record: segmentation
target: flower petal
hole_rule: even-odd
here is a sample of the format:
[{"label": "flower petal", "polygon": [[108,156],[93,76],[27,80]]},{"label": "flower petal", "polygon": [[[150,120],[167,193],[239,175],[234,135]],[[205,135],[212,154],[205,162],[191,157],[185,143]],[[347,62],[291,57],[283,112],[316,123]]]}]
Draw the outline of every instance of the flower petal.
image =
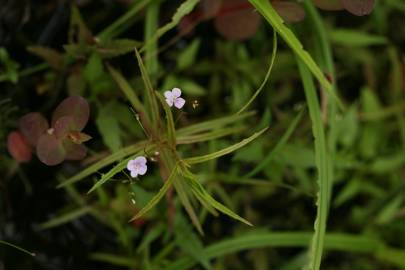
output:
[{"label": "flower petal", "polygon": [[176,98],[176,100],[174,102],[175,108],[176,106],[179,110],[180,109],[184,106],[185,102],[185,99],[181,98]]},{"label": "flower petal", "polygon": [[144,175],[145,174],[147,170],[147,166],[145,165],[143,165],[139,167],[137,171],[139,175]]},{"label": "flower petal", "polygon": [[181,91],[179,88],[173,88],[172,91],[172,95],[176,98],[180,97],[182,92]]},{"label": "flower petal", "polygon": [[127,168],[129,171],[133,171],[134,170],[135,160],[129,160],[127,164]]},{"label": "flower petal", "polygon": [[147,161],[145,157],[144,156],[140,156],[134,159],[134,161],[135,163],[141,165],[145,165]]},{"label": "flower petal", "polygon": [[165,90],[164,95],[166,98],[167,99],[168,99],[172,100],[174,97],[172,92],[170,91],[166,91]]},{"label": "flower petal", "polygon": [[169,106],[170,107],[174,106],[173,105],[173,99],[166,99],[166,102]]},{"label": "flower petal", "polygon": [[132,171],[131,171],[130,175],[132,175],[130,176],[134,178],[138,176],[138,172],[134,170]]}]

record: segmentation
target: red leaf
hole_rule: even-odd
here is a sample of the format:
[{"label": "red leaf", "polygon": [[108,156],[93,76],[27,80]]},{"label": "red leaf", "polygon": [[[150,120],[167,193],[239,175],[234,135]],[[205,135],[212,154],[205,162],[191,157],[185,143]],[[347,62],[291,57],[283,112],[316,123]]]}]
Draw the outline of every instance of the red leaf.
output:
[{"label": "red leaf", "polygon": [[32,157],[31,148],[28,142],[21,132],[17,131],[13,131],[8,135],[7,142],[7,147],[10,154],[16,161],[21,162],[26,162],[30,161]]},{"label": "red leaf", "polygon": [[298,22],[304,19],[305,17],[305,12],[303,8],[298,4],[294,2],[286,1],[276,1],[272,3],[272,4],[274,8],[283,19],[287,22]]},{"label": "red leaf", "polygon": [[44,134],[49,127],[47,120],[39,113],[37,112],[33,112],[27,114],[20,118],[19,123],[19,127],[22,133],[32,146],[36,145],[39,138],[42,134]]},{"label": "red leaf", "polygon": [[56,138],[60,139],[65,137],[68,133],[75,129],[74,121],[72,117],[70,116],[63,116],[56,120],[56,121],[53,126],[54,130],[54,135],[55,133]]},{"label": "red leaf", "polygon": [[353,14],[357,16],[362,16],[367,15],[371,13],[374,7],[374,0],[342,0],[343,5],[346,10]]},{"label": "red leaf", "polygon": [[73,96],[67,98],[61,102],[55,110],[52,117],[52,126],[54,126],[56,121],[60,118],[65,116],[69,116],[73,118],[73,124],[75,130],[80,131],[84,128],[89,118],[90,110],[88,102],[84,98],[80,96]]},{"label": "red leaf", "polygon": [[87,152],[87,148],[83,145],[74,143],[68,140],[66,140],[64,141],[64,145],[66,152],[66,157],[64,157],[68,160],[80,160],[84,158],[86,156]]},{"label": "red leaf", "polygon": [[40,160],[41,161],[45,164],[49,166],[51,166],[56,165],[60,163],[65,159],[66,153],[61,140],[59,140],[53,135],[48,134],[46,133],[39,138],[36,149],[37,155]]},{"label": "red leaf", "polygon": [[344,8],[342,3],[341,0],[313,0],[314,5],[321,9],[328,10],[343,10]]},{"label": "red leaf", "polygon": [[241,40],[246,39],[253,36],[257,31],[260,25],[261,20],[261,16],[251,7],[247,1],[241,0],[226,0],[218,15],[215,19],[214,23],[217,30],[220,34],[227,38],[231,40]]},{"label": "red leaf", "polygon": [[201,0],[199,6],[202,13],[202,18],[206,20],[212,18],[219,12],[222,2],[221,0]]}]

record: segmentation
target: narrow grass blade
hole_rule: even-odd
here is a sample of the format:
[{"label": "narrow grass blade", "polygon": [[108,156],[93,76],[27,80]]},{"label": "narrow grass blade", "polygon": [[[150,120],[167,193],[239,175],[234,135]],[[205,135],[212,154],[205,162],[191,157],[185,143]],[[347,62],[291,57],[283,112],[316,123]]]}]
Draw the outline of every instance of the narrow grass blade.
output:
[{"label": "narrow grass blade", "polygon": [[136,111],[143,114],[147,117],[147,115],[145,115],[145,109],[143,105],[135,93],[134,89],[132,88],[128,82],[122,75],[122,74],[115,69],[111,66],[107,64],[107,68],[114,81],[115,81],[121,90],[125,95],[133,107]]},{"label": "narrow grass blade", "polygon": [[175,130],[175,126],[172,113],[169,106],[168,105],[163,97],[160,93],[156,92],[156,96],[157,96],[161,104],[164,109],[166,117],[167,123],[167,135],[168,141],[171,147],[175,148],[176,142]]},{"label": "narrow grass blade", "polygon": [[159,110],[154,90],[150,79],[141,57],[137,49],[135,49],[135,53],[141,73],[142,79],[144,83],[145,87],[147,100],[149,107],[151,118],[152,123],[151,123],[155,129],[156,133],[160,123],[159,112]]},{"label": "narrow grass blade", "polygon": [[51,219],[48,221],[44,223],[40,224],[40,228],[43,229],[47,229],[62,225],[71,222],[71,221],[76,219],[87,214],[92,211],[91,207],[85,207],[77,209],[76,209],[72,211],[56,217]]},{"label": "narrow grass blade", "polygon": [[149,145],[144,149],[136,154],[125,159],[120,162],[105,174],[103,174],[99,181],[96,182],[88,192],[88,194],[92,192],[99,187],[105,183],[117,174],[125,169],[129,161],[130,160],[139,155],[142,155],[145,151],[149,151],[155,147],[153,145]]},{"label": "narrow grass blade", "polygon": [[212,130],[216,130],[229,124],[235,123],[254,115],[256,113],[252,112],[246,112],[238,115],[235,115],[227,116],[211,120],[206,121],[191,125],[177,130],[177,135],[179,136],[196,134],[200,132],[208,131]]},{"label": "narrow grass blade", "polygon": [[91,253],[89,257],[92,260],[101,261],[99,262],[107,263],[118,266],[127,267],[131,268],[132,270],[136,265],[136,261],[134,258],[130,258],[127,256],[120,256],[115,254],[103,253]]},{"label": "narrow grass blade", "polygon": [[303,49],[303,45],[301,43],[289,28],[284,24],[283,20],[273,8],[268,0],[248,0],[262,15],[266,19],[285,41],[295,53],[303,62],[305,66],[309,69],[332,98],[336,100],[340,107],[343,109],[344,107],[342,103],[334,91],[333,91],[331,83],[328,81],[319,67],[315,62],[309,53]]},{"label": "narrow grass blade", "polygon": [[172,20],[167,24],[160,28],[156,31],[155,35],[145,42],[145,44],[141,49],[140,51],[142,52],[147,49],[150,45],[154,43],[164,34],[168,31],[177,26],[182,18],[191,12],[197,4],[198,4],[199,0],[185,0],[179,7],[176,11],[172,18]]},{"label": "narrow grass blade", "polygon": [[13,248],[27,254],[31,256],[36,256],[36,254],[25,249],[13,244],[3,240],[0,240],[0,244],[2,244]]},{"label": "narrow grass blade", "polygon": [[132,217],[130,221],[132,221],[141,217],[142,216],[155,206],[163,197],[171,186],[174,179],[177,175],[178,166],[176,165],[173,169],[170,175],[162,187],[154,197],[149,201],[147,205],[143,208],[133,217]]},{"label": "narrow grass blade", "polygon": [[268,128],[265,128],[260,131],[255,133],[251,136],[247,138],[242,140],[242,141],[231,146],[218,151],[213,153],[201,156],[193,157],[185,159],[184,161],[189,164],[193,164],[205,162],[222,156],[230,153],[244,146],[252,141],[258,137],[265,132]]},{"label": "narrow grass blade", "polygon": [[[307,232],[254,232],[246,235],[234,237],[230,239],[224,240],[211,245],[204,249],[207,257],[211,259],[246,250],[271,247],[273,248],[280,247],[307,247],[311,238],[311,233]],[[370,237],[361,235],[339,234],[328,234],[325,239],[325,247],[330,250],[335,250],[356,253],[370,253],[377,257],[380,257],[378,255],[387,250],[382,243]],[[184,257],[173,262],[166,267],[165,270],[181,270],[192,269],[198,262],[189,257]],[[390,261],[395,265],[400,265],[398,262]],[[399,251],[397,254],[401,254]]]},{"label": "narrow grass blade", "polygon": [[185,177],[190,180],[189,185],[191,188],[195,193],[199,194],[198,198],[204,201],[203,205],[209,205],[214,208],[226,215],[227,215],[234,219],[246,224],[246,225],[253,226],[250,222],[245,219],[241,217],[225,206],[219,202],[214,199],[204,188],[198,180],[196,176],[190,172],[187,168],[183,168],[183,172]]},{"label": "narrow grass blade", "polygon": [[135,153],[141,150],[146,147],[147,141],[142,141],[135,144],[124,148],[95,163],[91,165],[77,174],[69,178],[65,181],[58,185],[57,188],[61,188],[79,181],[103,168],[104,167],[109,165],[119,160]]},{"label": "narrow grass blade", "polygon": [[312,246],[310,256],[309,269],[314,270],[319,270],[321,262],[324,245],[324,238],[326,229],[329,201],[329,185],[328,156],[325,136],[317,94],[311,74],[303,62],[297,58],[298,65],[302,81],[303,81],[304,89],[312,123],[312,132],[314,137],[315,153],[315,159],[318,176],[318,180],[317,181],[319,188],[317,199],[317,215],[314,226],[315,231],[312,241]]},{"label": "narrow grass blade", "polygon": [[135,2],[134,3],[130,8],[129,8],[127,12],[120,17],[110,25],[97,35],[100,40],[107,40],[115,37],[130,27],[131,27],[137,17],[138,12],[146,6],[151,0],[140,0]]},{"label": "narrow grass blade", "polygon": [[220,129],[202,133],[200,134],[185,136],[178,136],[176,142],[178,144],[191,144],[193,143],[207,141],[223,137],[228,136],[232,134],[236,134],[240,133],[246,129],[245,125],[240,127],[238,127],[224,128]]},{"label": "narrow grass blade", "polygon": [[247,174],[244,178],[250,178],[252,177],[262,170],[273,158],[286,144],[302,117],[304,110],[301,110],[298,114],[293,120],[290,124],[286,131],[278,142],[275,146],[272,151],[270,151],[267,155],[252,171]]},{"label": "narrow grass blade", "polygon": [[270,62],[269,67],[266,74],[264,79],[262,83],[253,95],[249,100],[237,113],[238,114],[239,114],[246,110],[249,106],[256,98],[260,93],[266,84],[269,78],[273,67],[277,52],[277,33],[275,30],[273,33],[273,48]]}]

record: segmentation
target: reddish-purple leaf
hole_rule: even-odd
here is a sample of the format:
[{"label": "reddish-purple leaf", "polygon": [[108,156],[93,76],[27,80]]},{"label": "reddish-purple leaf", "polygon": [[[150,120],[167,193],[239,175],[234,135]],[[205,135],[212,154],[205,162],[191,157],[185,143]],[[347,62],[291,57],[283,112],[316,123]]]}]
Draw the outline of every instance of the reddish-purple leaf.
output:
[{"label": "reddish-purple leaf", "polygon": [[247,1],[241,0],[223,0],[223,6],[214,21],[215,27],[220,34],[227,38],[231,40],[241,40],[246,39],[253,36],[257,31],[260,25],[261,17]]},{"label": "reddish-purple leaf", "polygon": [[374,7],[374,0],[341,0],[345,9],[351,13],[357,16],[362,16],[367,15],[371,13]]},{"label": "reddish-purple leaf", "polygon": [[64,145],[66,153],[66,157],[64,157],[68,160],[80,160],[84,158],[86,156],[87,152],[87,148],[83,145],[74,143],[68,140],[64,140]]},{"label": "reddish-purple leaf", "polygon": [[74,130],[81,131],[85,126],[89,118],[90,110],[88,102],[84,98],[80,96],[73,96],[67,98],[61,102],[54,112],[52,118],[52,126],[54,126],[56,121],[60,118],[66,116],[71,116],[73,119]]},{"label": "reddish-purple leaf", "polygon": [[343,5],[341,1],[342,0],[313,0],[314,5],[321,9],[328,10],[340,10],[344,9]]},{"label": "reddish-purple leaf", "polygon": [[73,130],[75,130],[75,127],[73,117],[69,116],[65,116],[58,118],[55,122],[53,126],[54,131],[54,135],[59,139],[63,138],[68,135],[67,134]]},{"label": "reddish-purple leaf", "polygon": [[45,164],[49,166],[51,166],[56,165],[60,163],[64,160],[66,156],[66,152],[63,145],[61,140],[59,140],[53,135],[48,134],[46,133],[39,138],[36,149],[37,155],[40,160],[41,161]]},{"label": "reddish-purple leaf", "polygon": [[213,18],[219,11],[222,4],[222,1],[220,0],[201,0],[199,6],[202,13],[202,18],[206,20]]},{"label": "reddish-purple leaf", "polygon": [[272,3],[272,4],[274,8],[283,19],[287,22],[298,22],[304,19],[305,17],[305,12],[303,8],[298,4],[294,2],[288,1],[276,1]]},{"label": "reddish-purple leaf", "polygon": [[7,142],[7,147],[10,154],[17,162],[26,162],[30,161],[32,157],[31,148],[28,142],[21,132],[17,131],[13,131],[8,135]]},{"label": "reddish-purple leaf", "polygon": [[25,137],[32,146],[36,145],[39,138],[42,134],[44,134],[49,127],[47,120],[39,113],[37,112],[33,112],[27,114],[20,118],[19,123],[19,127],[21,131]]}]

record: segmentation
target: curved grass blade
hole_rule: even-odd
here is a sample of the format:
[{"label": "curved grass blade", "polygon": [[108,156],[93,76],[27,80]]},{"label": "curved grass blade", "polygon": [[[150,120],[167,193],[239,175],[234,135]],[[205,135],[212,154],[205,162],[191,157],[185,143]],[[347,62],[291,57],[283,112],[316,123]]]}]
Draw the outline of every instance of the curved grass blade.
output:
[{"label": "curved grass blade", "polygon": [[61,215],[51,219],[48,221],[41,224],[40,223],[40,228],[43,229],[47,229],[62,225],[76,219],[89,213],[93,209],[90,207],[81,207],[83,208],[76,209],[70,212]]},{"label": "curved grass blade", "polygon": [[332,84],[328,81],[319,67],[315,62],[309,53],[303,49],[303,45],[301,43],[289,28],[284,24],[283,20],[273,8],[268,0],[248,0],[262,15],[266,19],[285,41],[295,53],[303,62],[305,66],[309,69],[332,98],[336,100],[337,103],[343,110],[344,108],[343,104],[333,90]]},{"label": "curved grass blade", "polygon": [[182,135],[190,135],[205,131],[216,130],[226,125],[240,121],[246,118],[254,115],[256,113],[251,111],[252,112],[247,112],[236,115],[227,116],[215,119],[202,122],[185,127],[177,130],[177,135],[181,136]]},{"label": "curved grass blade", "polygon": [[317,199],[317,215],[314,226],[315,231],[312,241],[312,246],[310,256],[309,269],[314,270],[319,270],[321,262],[324,245],[324,239],[326,230],[329,201],[329,187],[330,183],[329,178],[330,176],[328,168],[329,160],[327,149],[325,136],[317,94],[311,74],[303,62],[297,58],[298,65],[302,81],[303,81],[304,89],[312,123],[312,132],[314,137],[315,151],[315,159],[318,176],[318,181],[317,181],[319,188]]},{"label": "curved grass blade", "polygon": [[160,93],[156,92],[156,96],[157,96],[161,104],[164,109],[166,117],[167,123],[167,136],[169,144],[174,148],[176,144],[175,127],[175,126],[172,113],[170,109],[162,95]]},{"label": "curved grass blade", "polygon": [[[204,249],[206,255],[208,259],[211,259],[238,252],[245,250],[270,247],[307,247],[311,238],[311,232],[283,232],[279,233],[275,232],[256,232],[246,235],[240,236],[225,240],[219,242],[211,245]],[[357,253],[371,253],[377,257],[381,250],[385,250],[383,243],[382,243],[375,239],[362,235],[338,234],[327,234],[325,241],[325,247],[330,250],[334,250]],[[192,269],[198,262],[189,257],[181,258],[167,266],[165,270],[181,270]]]},{"label": "curved grass blade", "polygon": [[252,141],[258,137],[265,132],[268,128],[266,127],[260,131],[255,133],[251,136],[247,138],[242,140],[242,141],[231,146],[218,151],[213,153],[201,156],[186,158],[184,161],[188,164],[193,164],[205,162],[222,156],[230,153],[244,146]]},{"label": "curved grass blade", "polygon": [[3,240],[0,240],[0,244],[2,244],[13,248],[27,254],[31,256],[36,256],[36,254],[25,249],[13,244]]},{"label": "curved grass blade", "polygon": [[155,146],[153,145],[148,145],[150,146],[145,146],[147,147],[141,150],[143,151],[138,151],[138,153],[129,157],[125,159],[120,162],[109,171],[105,174],[103,174],[99,181],[97,181],[87,193],[88,194],[90,193],[102,185],[113,177],[118,173],[124,170],[128,164],[129,160],[133,159],[134,157],[148,151],[152,150]]},{"label": "curved grass blade", "polygon": [[162,198],[166,193],[171,186],[174,179],[177,175],[177,173],[178,165],[176,164],[173,169],[170,175],[156,195],[148,202],[146,206],[139,211],[135,216],[130,219],[130,222],[142,216],[155,206]]},{"label": "curved grass blade", "polygon": [[146,145],[147,141],[143,141],[124,148],[95,163],[91,165],[77,174],[69,178],[65,181],[58,185],[57,188],[61,188],[65,186],[70,185],[96,172],[100,169],[113,163],[127,156],[135,153],[143,149]]},{"label": "curved grass blade", "polygon": [[172,18],[172,20],[167,24],[160,28],[156,31],[155,35],[145,42],[145,45],[141,48],[140,52],[142,52],[147,49],[150,45],[154,43],[164,34],[168,31],[177,26],[182,18],[191,12],[194,8],[199,2],[199,0],[185,0],[179,7],[176,11]]},{"label": "curved grass blade", "polygon": [[246,175],[245,174],[244,178],[250,178],[252,177],[262,170],[285,145],[296,128],[297,125],[301,119],[304,111],[303,108],[292,121],[286,131],[278,142],[275,146],[272,151],[270,151],[264,159],[250,172]]},{"label": "curved grass blade", "polygon": [[277,33],[275,30],[273,33],[273,48],[270,62],[269,67],[266,74],[264,79],[261,85],[260,86],[249,100],[237,113],[238,114],[242,113],[245,109],[246,110],[249,106],[256,98],[260,93],[266,84],[269,78],[273,67],[277,52]]}]

